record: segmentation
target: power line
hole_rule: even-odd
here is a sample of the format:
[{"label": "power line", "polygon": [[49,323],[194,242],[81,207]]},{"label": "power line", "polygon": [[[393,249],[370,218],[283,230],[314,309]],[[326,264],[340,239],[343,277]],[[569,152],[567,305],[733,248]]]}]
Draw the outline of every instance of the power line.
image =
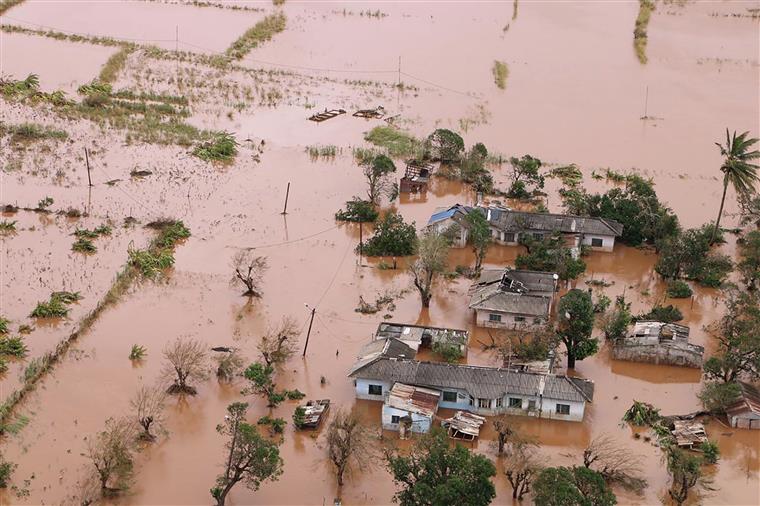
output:
[{"label": "power line", "polygon": [[312,238],[338,228],[339,224],[329,228],[297,239],[283,241],[281,242],[261,245],[242,247],[237,247],[240,249],[247,249],[251,250],[256,249],[261,249],[279,246],[298,242]]},{"label": "power line", "polygon": [[348,240],[346,250],[345,250],[340,262],[337,267],[334,274],[322,295],[318,301],[316,305],[318,307],[332,286],[337,276],[350,248],[352,244],[350,240]]}]

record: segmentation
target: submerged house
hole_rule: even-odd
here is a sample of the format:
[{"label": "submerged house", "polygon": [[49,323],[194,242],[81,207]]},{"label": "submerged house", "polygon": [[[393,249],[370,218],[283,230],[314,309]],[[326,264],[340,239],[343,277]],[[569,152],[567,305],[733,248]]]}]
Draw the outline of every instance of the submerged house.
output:
[{"label": "submerged house", "polygon": [[623,225],[611,219],[544,213],[535,213],[494,208],[486,208],[485,212],[495,241],[502,244],[514,245],[518,244],[522,235],[528,234],[537,239],[541,239],[555,233],[561,233],[570,248],[578,248],[583,245],[595,250],[608,251],[613,251],[616,238],[621,236],[623,229]]},{"label": "submerged house", "polygon": [[471,207],[457,204],[452,207],[437,209],[429,220],[426,228],[435,230],[440,233],[454,231],[453,247],[465,247],[468,236],[468,224],[464,217],[470,212],[475,211],[483,213],[489,224],[494,242],[506,245],[519,245],[521,236],[529,235],[536,239],[542,239],[556,233],[561,234],[569,248],[577,250],[582,246],[601,251],[613,251],[616,238],[622,235],[623,225],[614,220],[597,217],[584,217],[567,215],[518,211],[498,206],[482,207]]},{"label": "submerged house", "polygon": [[356,395],[359,399],[382,401],[388,405],[391,393],[398,383],[441,392],[437,407],[471,412],[480,415],[510,414],[575,421],[582,421],[587,403],[593,400],[594,382],[578,378],[489,367],[418,361],[398,356],[399,348],[389,344],[386,352],[375,354],[370,358],[363,352],[349,374],[354,380]]},{"label": "submerged house", "polygon": [[421,346],[432,349],[437,344],[456,347],[462,356],[466,356],[469,342],[469,332],[465,330],[443,328],[394,323],[379,323],[375,336],[376,341],[391,338],[397,339],[417,351]]},{"label": "submerged house", "polygon": [[735,428],[754,429],[760,429],[760,389],[746,382],[739,381],[740,393],[740,398],[734,403],[726,409],[727,416],[730,426]]},{"label": "submerged house", "polygon": [[467,243],[469,235],[469,225],[466,219],[467,215],[478,208],[456,204],[448,208],[438,208],[430,218],[424,230],[450,235],[452,242],[452,247],[465,247]]},{"label": "submerged house", "polygon": [[500,269],[484,269],[478,281],[471,286],[469,307],[475,311],[477,326],[484,327],[510,329],[537,329],[547,325],[552,311],[558,277],[555,273],[508,269],[504,270]]},{"label": "submerged house", "polygon": [[689,327],[677,324],[652,321],[637,321],[629,335],[613,342],[612,353],[614,359],[621,360],[698,368],[702,367],[704,348],[688,342]]},{"label": "submerged house", "polygon": [[399,191],[402,193],[419,193],[427,191],[429,181],[434,169],[432,164],[414,160],[410,160],[406,162],[405,175],[400,179]]}]

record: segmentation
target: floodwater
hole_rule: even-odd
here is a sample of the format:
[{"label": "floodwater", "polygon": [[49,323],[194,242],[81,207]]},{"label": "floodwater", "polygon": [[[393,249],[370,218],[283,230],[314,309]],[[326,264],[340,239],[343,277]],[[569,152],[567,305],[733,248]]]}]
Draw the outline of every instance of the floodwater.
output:
[{"label": "floodwater", "polygon": [[[689,227],[713,220],[719,195],[717,142],[724,124],[757,132],[757,20],[712,16],[710,5],[668,6],[654,15],[650,27],[650,64],[641,68],[630,46],[636,4],[520,3],[517,18],[512,20],[512,4],[376,4],[386,18],[360,16],[366,5],[344,4],[285,3],[290,26],[249,58],[316,67],[393,68],[402,49],[405,72],[476,93],[475,100],[422,84],[400,95],[386,87],[342,82],[345,75],[310,72],[260,76],[181,67],[178,74],[190,78],[208,77],[211,85],[193,93],[193,123],[235,131],[242,143],[237,161],[229,166],[206,165],[180,147],[157,147],[123,142],[123,134],[73,120],[65,125],[72,139],[44,150],[0,153],[2,165],[17,159],[22,168],[2,174],[0,202],[32,207],[46,194],[55,198],[55,208],[87,205],[91,216],[79,223],[90,228],[109,218],[118,223],[129,215],[144,223],[161,216],[182,218],[194,235],[177,247],[176,264],[163,281],[138,283],[119,304],[109,307],[19,410],[31,419],[23,430],[2,440],[3,456],[18,465],[13,480],[26,493],[2,492],[0,504],[77,504],[78,486],[86,472],[85,443],[109,418],[129,413],[129,400],[139,385],[159,383],[164,345],[178,337],[196,338],[211,346],[236,346],[252,362],[261,333],[287,315],[306,328],[309,305],[318,309],[306,355],[293,358],[277,375],[278,386],[302,390],[310,398],[331,398],[334,409],[355,407],[371,427],[380,426],[380,403],[356,401],[348,371],[356,355],[388,312],[390,320],[470,329],[472,335],[468,363],[496,365],[497,357],[482,348],[488,333],[475,327],[467,303],[467,279],[438,284],[430,310],[422,310],[405,270],[380,270],[375,259],[360,259],[353,251],[359,239],[358,225],[334,223],[333,214],[348,198],[364,193],[364,182],[349,153],[374,123],[345,115],[320,125],[304,120],[315,109],[396,104],[414,131],[425,134],[435,125],[456,124],[474,103],[487,103],[489,122],[471,127],[467,141],[484,140],[492,150],[511,155],[529,152],[549,162],[581,162],[589,189],[602,190],[609,184],[591,179],[589,169],[609,166],[622,171],[634,166],[657,182],[658,193]],[[525,432],[538,436],[546,464],[579,464],[584,446],[598,434],[609,433],[641,458],[649,486],[641,497],[616,489],[621,504],[657,504],[666,494],[668,481],[659,450],[619,421],[634,399],[654,403],[667,415],[698,410],[699,370],[613,361],[606,345],[595,356],[579,362],[574,374],[595,380],[597,391],[582,423],[514,418]],[[230,401],[250,401],[249,421],[269,413],[261,397],[241,394],[243,380],[227,386],[212,379],[199,383],[197,397],[171,400],[167,413],[168,436],[137,454],[135,484],[116,504],[209,504],[209,490],[221,468],[224,440],[214,431]],[[37,225],[37,214],[18,213],[23,231],[2,241],[2,316],[22,321],[34,303],[54,289],[52,279],[87,295],[55,335],[65,335],[79,316],[103,294],[127,255],[128,241],[143,245],[149,234],[139,228],[96,241],[102,251],[84,259],[70,251],[69,235],[76,225],[59,218]],[[355,470],[339,493],[327,460],[323,432],[295,432],[289,423],[282,438],[283,476],[254,493],[239,485],[231,493],[230,504],[327,504],[340,493],[345,504],[389,504],[395,487],[379,459],[372,469]],[[704,503],[728,505],[759,504],[760,435],[709,421],[708,434],[719,442],[723,458],[714,469],[714,487]],[[654,272],[655,253],[618,245],[612,253],[591,253],[586,274],[572,285],[585,289],[587,280],[605,279],[609,298],[624,293],[637,313],[665,300],[664,286]],[[436,207],[475,202],[475,195],[458,182],[436,179],[425,196],[404,196],[391,206],[421,227]],[[230,281],[232,256],[243,247],[252,247],[269,260],[261,299],[248,301]],[[697,288],[693,300],[670,301],[682,310],[695,343],[714,346],[704,327],[722,316],[720,293]],[[116,87],[171,92],[175,65],[132,56]],[[95,6],[92,20],[110,19],[108,12],[159,13],[162,20],[178,6],[142,2]],[[360,296],[369,301],[388,291],[396,296],[396,310],[366,316],[354,311]],[[232,30],[218,28],[217,16],[244,12],[180,7],[216,29],[203,31],[206,38],[231,36]],[[51,22],[62,7],[28,1],[7,15],[36,14],[36,23]],[[44,121],[44,111],[2,103],[1,121]],[[510,77],[505,92],[493,88],[489,68],[494,58],[510,62]],[[493,246],[486,258],[487,267],[511,265],[521,248]],[[334,159],[311,160],[303,147],[316,143],[338,145],[341,151]],[[91,146],[94,186],[88,193],[80,153],[84,145]],[[236,92],[248,85],[256,101],[230,117]],[[511,491],[498,461],[496,504],[510,504]],[[651,114],[665,119],[641,123],[641,93],[649,83]],[[490,427],[472,448],[497,460]],[[277,86],[282,96],[279,106],[260,105],[259,97]],[[472,264],[471,251],[452,250],[449,266]],[[139,365],[127,359],[132,344],[145,345],[148,355]],[[727,55],[754,63],[715,64],[696,60]],[[687,28],[712,34],[722,45],[694,41]],[[289,422],[296,402],[287,401],[272,412]],[[112,21],[99,29],[113,37],[130,33]],[[547,183],[550,208],[559,209],[556,181]],[[88,30],[89,13],[68,29]],[[281,215],[287,183],[291,183],[287,215]],[[744,8],[738,3],[714,5],[723,12]],[[152,171],[144,178],[129,177],[135,169]],[[496,171],[499,182],[509,175],[506,165]],[[734,237],[722,249],[735,256]],[[32,357],[48,346],[34,344]],[[26,342],[46,334],[38,328]]]},{"label": "floodwater", "polygon": [[[91,81],[98,73],[100,68],[117,49],[110,47],[78,44],[19,34],[0,32],[0,75],[23,79],[30,74],[38,74],[40,83],[40,89],[47,92],[62,90],[70,96],[76,95],[76,90],[81,84]],[[42,69],[38,63],[43,58],[47,62]]]}]

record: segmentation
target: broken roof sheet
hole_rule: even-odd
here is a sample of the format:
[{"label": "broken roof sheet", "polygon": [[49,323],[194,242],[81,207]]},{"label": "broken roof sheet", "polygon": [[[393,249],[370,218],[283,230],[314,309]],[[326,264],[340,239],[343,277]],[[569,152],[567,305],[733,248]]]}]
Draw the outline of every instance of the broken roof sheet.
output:
[{"label": "broken roof sheet", "polygon": [[455,214],[462,218],[474,209],[473,207],[460,205],[461,204],[456,204],[448,208],[442,208],[436,209],[436,211],[430,218],[427,224],[431,225],[444,220],[455,217]]},{"label": "broken roof sheet", "polygon": [[687,340],[689,335],[690,330],[688,326],[678,324],[655,321],[642,320],[635,323],[631,335],[632,338],[640,337],[644,338],[651,337],[659,339],[670,339],[674,338],[683,340]]},{"label": "broken roof sheet", "polygon": [[373,341],[367,344],[362,348],[352,369],[350,374],[356,370],[367,365],[380,358],[404,358],[411,359],[416,356],[416,349],[404,342],[394,338],[386,338]]},{"label": "broken roof sheet", "polygon": [[422,415],[427,417],[431,417],[437,412],[438,404],[441,395],[440,391],[396,382],[389,393],[386,404],[394,408],[405,411]]},{"label": "broken roof sheet", "polygon": [[364,365],[357,363],[352,369],[348,376],[385,381],[391,383],[396,382],[439,389],[457,389],[464,390],[474,397],[492,399],[503,397],[508,394],[531,396],[542,395],[546,398],[579,402],[593,400],[594,383],[580,378],[569,378],[565,376],[545,375],[524,371],[517,371],[500,368],[432,362],[420,362],[412,360],[380,358]]},{"label": "broken roof sheet", "polygon": [[468,434],[474,437],[478,437],[480,428],[484,424],[486,420],[485,418],[465,411],[457,411],[452,418],[445,419],[442,423],[442,425],[458,432]]},{"label": "broken roof sheet", "polygon": [[683,447],[689,447],[700,444],[708,440],[703,424],[701,422],[692,420],[677,420],[673,421],[674,427],[671,433],[674,437],[678,446]]},{"label": "broken roof sheet", "polygon": [[440,342],[461,345],[467,345],[469,341],[469,332],[465,330],[423,326],[388,322],[384,322],[379,324],[375,335],[375,339],[394,338],[398,339],[417,349],[424,338],[430,338],[431,342]]},{"label": "broken roof sheet", "polygon": [[529,293],[521,293],[509,292],[502,290],[499,284],[491,284],[476,289],[472,294],[469,303],[471,309],[512,313],[516,314],[534,316],[547,316],[549,312],[551,301],[550,297],[543,295],[532,295]]}]

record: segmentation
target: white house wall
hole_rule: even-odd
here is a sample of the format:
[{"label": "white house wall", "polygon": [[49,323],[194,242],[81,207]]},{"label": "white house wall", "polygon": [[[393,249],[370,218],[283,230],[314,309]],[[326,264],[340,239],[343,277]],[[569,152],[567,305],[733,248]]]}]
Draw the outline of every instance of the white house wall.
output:
[{"label": "white house wall", "polygon": [[[530,330],[539,329],[545,327],[547,323],[547,318],[541,318],[541,323],[534,323],[534,316],[520,315],[496,311],[491,311],[476,309],[476,325],[480,327],[508,329],[523,329]],[[496,314],[501,315],[501,322],[490,321],[489,314]],[[523,316],[526,321],[515,321],[516,316]]]},{"label": "white house wall", "polygon": [[[587,246],[596,251],[612,251],[614,248],[615,240],[615,236],[589,235],[584,235],[581,245]],[[592,246],[593,239],[602,239],[602,246],[597,247]]]},{"label": "white house wall", "polygon": [[[356,397],[360,399],[383,401],[385,397],[392,387],[392,384],[377,380],[369,380],[357,378],[355,382]],[[373,395],[369,394],[369,385],[379,385],[382,387],[382,391],[380,395]]]},{"label": "white house wall", "polygon": [[417,433],[425,433],[429,432],[432,422],[432,418],[417,413],[413,413],[384,404],[382,410],[381,416],[383,429],[398,431],[399,429],[399,423],[392,423],[392,416],[397,416],[400,418],[407,416],[411,416],[412,422],[411,431]]}]

